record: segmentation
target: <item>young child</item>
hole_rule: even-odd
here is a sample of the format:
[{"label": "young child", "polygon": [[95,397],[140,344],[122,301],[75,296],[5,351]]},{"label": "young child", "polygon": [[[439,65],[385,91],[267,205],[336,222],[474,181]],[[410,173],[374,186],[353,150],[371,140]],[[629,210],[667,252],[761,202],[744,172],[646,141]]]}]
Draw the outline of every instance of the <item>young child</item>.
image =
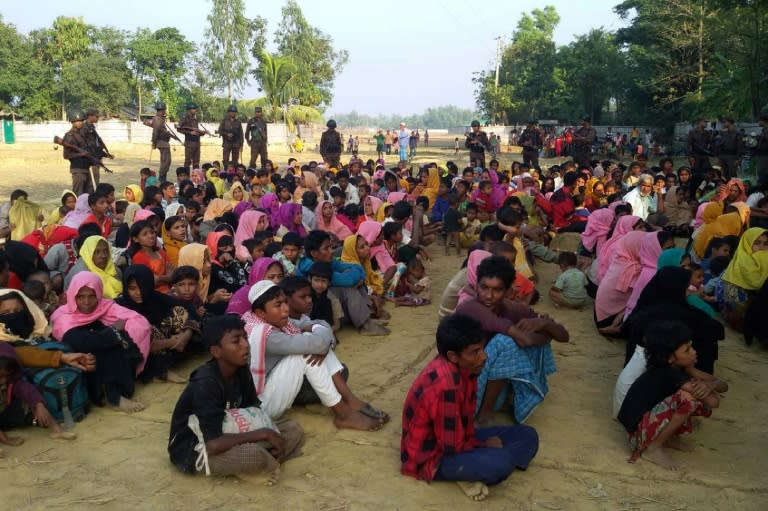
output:
[{"label": "young child", "polygon": [[130,259],[132,264],[141,264],[147,266],[152,272],[155,278],[155,290],[162,293],[168,293],[174,268],[168,259],[165,250],[158,247],[156,231],[148,220],[140,221],[134,223],[130,230],[131,244],[126,253]]},{"label": "young child", "polygon": [[298,262],[301,251],[302,243],[300,236],[292,231],[283,236],[281,243],[281,251],[273,255],[273,259],[281,262],[285,270],[285,275],[292,275],[295,273],[296,265]]},{"label": "young child", "polygon": [[41,308],[48,318],[59,305],[59,297],[53,289],[53,284],[49,272],[42,270],[37,270],[30,274],[27,278],[24,284],[24,294],[37,304]]},{"label": "young child", "polygon": [[205,316],[206,310],[203,302],[198,293],[198,289],[200,284],[200,273],[195,267],[189,266],[179,266],[172,274],[170,295],[175,297],[180,301],[190,306],[192,310],[196,311],[198,318],[192,318],[198,320]]},{"label": "young child", "polygon": [[259,407],[259,400],[249,372],[249,345],[242,320],[234,315],[224,315],[208,319],[202,334],[212,358],[193,372],[173,411],[168,449],[171,462],[181,471],[190,474],[203,471],[208,475],[233,475],[251,482],[264,482],[257,477],[263,474],[273,474],[268,483],[274,483],[281,463],[299,454],[303,441],[303,430],[299,424],[291,420],[265,421],[261,428],[234,433],[224,428],[233,411]]},{"label": "young child", "polygon": [[344,313],[340,302],[336,296],[328,292],[333,272],[331,264],[322,262],[314,262],[310,268],[308,274],[311,287],[312,307],[310,314],[310,318],[314,320],[322,320],[331,325],[334,334],[341,329]]},{"label": "young child", "polygon": [[574,211],[573,216],[578,217],[575,221],[587,221],[590,215],[590,211],[585,207],[585,196],[582,194],[576,194],[573,198],[575,210]]},{"label": "young child", "polygon": [[[149,178],[156,175],[154,171],[149,168],[145,167],[145,168],[140,169],[140,188],[143,192],[148,185],[146,183]],[[140,200],[136,200],[136,202],[140,202]]]},{"label": "young child", "polygon": [[425,268],[420,259],[414,257],[407,265],[405,271],[400,278],[395,293],[395,303],[398,305],[425,305],[430,303],[430,284],[429,277],[425,276]]},{"label": "young child", "polygon": [[459,139],[457,136],[454,141],[454,155],[457,156],[458,156],[459,150]]},{"label": "young child", "polygon": [[491,181],[481,181],[478,186],[478,189],[472,194],[473,200],[478,206],[478,210],[490,213],[494,212],[496,208],[492,196],[493,187]]},{"label": "young child", "polygon": [[0,401],[3,407],[0,417],[0,444],[15,446],[22,445],[24,438],[8,436],[5,432],[13,428],[38,424],[51,430],[50,437],[56,439],[71,440],[76,438],[76,434],[63,429],[46,408],[43,398],[35,386],[23,379],[23,369],[13,346],[8,342],[0,342]]},{"label": "young child", "polygon": [[717,257],[713,257],[709,262],[710,277],[703,286],[704,293],[709,297],[714,297],[716,288],[720,282],[723,273],[727,268],[732,258],[725,256],[719,256]]},{"label": "young child", "polygon": [[691,331],[683,324],[678,322],[660,321],[649,326],[646,336],[646,351],[647,369],[631,386],[620,408],[618,419],[625,427],[632,452],[629,461],[634,462],[641,457],[647,460],[673,470],[678,468],[664,448],[669,448],[690,451],[693,447],[682,442],[677,436],[694,431],[691,416],[710,417],[713,408],[719,407],[720,393],[728,391],[728,385],[709,374],[694,368],[697,359],[696,352],[691,345]]},{"label": "young child", "polygon": [[458,211],[459,201],[458,197],[454,194],[450,194],[447,199],[448,208],[442,216],[443,228],[443,232],[446,236],[445,243],[445,252],[448,256],[450,246],[455,246],[457,255],[460,255],[462,246],[460,238],[460,234],[462,234],[463,230],[462,220],[460,212]]},{"label": "young child", "polygon": [[571,252],[561,252],[558,257],[558,264],[562,272],[549,292],[550,298],[555,306],[559,306],[577,309],[581,309],[587,300],[586,284],[587,286],[586,276],[577,267],[577,257],[575,253]]},{"label": "young child", "polygon": [[470,499],[478,501],[488,497],[488,485],[496,485],[505,480],[515,468],[526,469],[538,450],[538,435],[532,427],[524,425],[503,426],[475,429],[477,377],[481,372],[487,358],[481,337],[482,325],[469,315],[456,314],[443,319],[436,330],[438,356],[431,360],[416,378],[407,395],[403,409],[401,445],[401,472],[405,475],[428,481],[455,481]]},{"label": "young child", "polygon": [[112,217],[106,214],[109,209],[109,204],[106,196],[99,192],[95,192],[88,195],[88,204],[92,212],[83,220],[83,223],[94,223],[99,225],[101,236],[105,238],[109,238],[112,228]]},{"label": "young child", "polygon": [[480,231],[482,229],[480,220],[478,218],[478,208],[476,204],[471,203],[466,206],[466,214],[464,218],[462,218],[462,225],[463,229],[459,236],[460,246],[468,249],[472,244],[479,240]]},{"label": "young child", "polygon": [[334,338],[331,329],[318,324],[305,325],[300,328],[289,322],[289,308],[284,291],[272,282],[267,280],[254,283],[249,292],[249,300],[252,304],[252,312],[243,315],[249,335],[251,350],[250,366],[254,384],[264,410],[271,419],[279,418],[292,404],[300,389],[305,376],[323,404],[331,409],[334,415],[334,422],[337,427],[370,431],[378,430],[389,419],[386,414],[359,400],[346,385],[341,375],[343,368],[332,348]]}]

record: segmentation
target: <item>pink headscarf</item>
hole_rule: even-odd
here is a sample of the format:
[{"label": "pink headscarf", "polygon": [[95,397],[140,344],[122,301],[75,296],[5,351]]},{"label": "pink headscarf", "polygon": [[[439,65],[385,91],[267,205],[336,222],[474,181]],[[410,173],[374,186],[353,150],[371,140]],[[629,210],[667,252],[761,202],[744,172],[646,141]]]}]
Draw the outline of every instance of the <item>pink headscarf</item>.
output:
[{"label": "pink headscarf", "polygon": [[399,192],[390,192],[387,197],[387,202],[394,205],[395,203],[406,199],[407,194],[404,192],[397,191]]},{"label": "pink headscarf", "polygon": [[484,250],[474,250],[469,256],[467,264],[467,285],[462,288],[459,292],[457,305],[458,305],[468,300],[475,298],[476,294],[477,278],[477,269],[480,263],[485,259],[492,256],[492,253]]},{"label": "pink headscarf", "polygon": [[595,316],[598,321],[602,321],[610,317],[623,312],[630,297],[632,287],[639,276],[642,268],[640,261],[640,249],[647,236],[656,236],[656,233],[648,233],[641,231],[633,231],[623,236],[615,246],[610,258],[610,264],[608,269],[599,284],[595,302]]},{"label": "pink headscarf", "polygon": [[259,221],[262,217],[267,217],[266,213],[256,210],[247,210],[242,215],[238,223],[238,227],[236,231],[234,239],[236,247],[242,246],[245,240],[253,238],[257,228]]},{"label": "pink headscarf", "polygon": [[207,180],[204,173],[201,169],[193,169],[190,176],[193,183],[198,187],[202,186]]},{"label": "pink headscarf", "polygon": [[[125,330],[139,349],[142,355],[142,360],[137,369],[136,374],[141,374],[150,351],[150,343],[151,327],[146,318],[134,311],[116,304],[113,300],[103,299],[103,285],[101,279],[93,273],[88,271],[76,273],[66,291],[67,303],[56,310],[51,317],[53,324],[52,335],[57,341],[61,342],[65,334],[72,329],[98,321],[108,327],[121,320],[125,320]],[[79,311],[76,304],[76,296],[83,287],[89,288],[95,292],[98,304],[95,310],[87,315]]]},{"label": "pink headscarf", "polygon": [[615,201],[609,204],[608,207],[611,210],[615,212],[616,208],[621,205],[625,205],[628,204],[628,203],[622,200],[620,201]]},{"label": "pink headscarf", "polygon": [[65,217],[63,223],[64,226],[77,230],[89,214],[91,214],[91,209],[88,203],[88,198],[89,194],[85,193],[78,196],[75,207],[72,211],[68,212]]},{"label": "pink headscarf", "polygon": [[705,224],[703,214],[706,207],[711,202],[704,202],[699,205],[696,212],[694,223],[694,230],[698,229],[701,225]]},{"label": "pink headscarf", "polygon": [[280,205],[277,195],[274,193],[267,193],[261,197],[260,202],[260,208],[266,210],[268,213],[270,224],[273,228],[278,226],[279,224],[276,220]]},{"label": "pink headscarf", "polygon": [[382,231],[382,225],[378,222],[370,220],[365,220],[367,221],[362,222],[358,228],[357,234],[358,234],[364,238],[368,244],[372,247],[374,243],[381,233]]},{"label": "pink headscarf", "polygon": [[597,252],[598,262],[598,270],[597,275],[599,283],[607,272],[611,262],[611,256],[615,248],[616,244],[620,242],[621,238],[629,232],[633,232],[635,224],[641,220],[640,217],[632,215],[625,215],[618,219],[614,228],[612,236],[604,242],[601,251]]},{"label": "pink headscarf", "polygon": [[365,215],[366,220],[376,220],[377,213],[383,202],[382,200],[374,196],[367,196],[363,203],[370,202],[372,208],[373,214],[371,217]]},{"label": "pink headscarf", "polygon": [[323,206],[326,204],[331,204],[330,201],[324,200],[319,202],[319,203],[315,210],[316,221],[318,230],[321,230],[335,235],[338,239],[343,240],[352,235],[352,231],[337,218],[335,211],[333,214],[329,223],[326,223],[322,213]]},{"label": "pink headscarf", "polygon": [[738,187],[740,191],[739,196],[732,202],[745,202],[747,199],[746,190],[746,186],[742,180],[737,178],[731,178],[725,185],[723,189],[718,192],[714,201],[719,202],[726,200],[730,192],[731,187],[734,186]]},{"label": "pink headscarf", "polygon": [[496,208],[500,208],[506,198],[508,190],[506,190],[504,186],[500,184],[499,176],[497,172],[491,169],[488,170],[491,184],[492,184],[492,189],[491,198]]},{"label": "pink headscarf", "polygon": [[596,254],[600,252],[602,247],[607,240],[607,235],[615,218],[614,210],[603,208],[594,211],[589,217],[584,231],[581,236],[582,243],[585,249],[589,251],[595,250]]},{"label": "pink headscarf", "polygon": [[136,213],[134,217],[134,223],[140,221],[147,220],[152,217],[157,215],[155,215],[155,213],[150,210],[146,209],[141,209],[136,212]]},{"label": "pink headscarf", "polygon": [[647,234],[642,243],[639,254],[642,268],[639,275],[632,288],[632,293],[627,303],[624,316],[625,319],[629,317],[636,305],[643,290],[656,273],[659,258],[662,252],[662,248],[659,242],[656,231]]},{"label": "pink headscarf", "polygon": [[248,284],[242,287],[232,295],[226,309],[226,313],[236,314],[241,315],[251,310],[251,304],[248,298],[248,294],[252,286],[257,282],[263,280],[269,268],[274,264],[282,266],[281,262],[268,257],[263,257],[258,259],[254,262],[248,277]]}]

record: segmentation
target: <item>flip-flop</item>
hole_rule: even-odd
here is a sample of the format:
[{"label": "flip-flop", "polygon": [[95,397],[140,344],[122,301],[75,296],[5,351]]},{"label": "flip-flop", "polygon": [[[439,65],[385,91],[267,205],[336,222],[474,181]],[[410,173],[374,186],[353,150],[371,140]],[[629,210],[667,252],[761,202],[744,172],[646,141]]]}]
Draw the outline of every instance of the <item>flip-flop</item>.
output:
[{"label": "flip-flop", "polygon": [[381,410],[374,408],[370,403],[366,403],[364,407],[358,411],[368,417],[382,421],[384,423],[389,422],[390,416],[385,412]]}]

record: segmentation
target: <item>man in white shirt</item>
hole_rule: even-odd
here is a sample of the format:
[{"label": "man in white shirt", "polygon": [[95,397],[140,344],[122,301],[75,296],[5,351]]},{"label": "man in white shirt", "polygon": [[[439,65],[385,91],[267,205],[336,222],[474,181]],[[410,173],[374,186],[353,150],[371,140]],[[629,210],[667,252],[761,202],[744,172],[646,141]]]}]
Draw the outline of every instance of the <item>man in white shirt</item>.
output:
[{"label": "man in white shirt", "polygon": [[664,202],[661,196],[661,190],[663,184],[654,191],[654,180],[652,176],[648,174],[641,174],[638,179],[637,186],[624,196],[623,200],[632,206],[632,214],[639,217],[650,224],[658,226],[663,226],[667,220],[664,214]]}]

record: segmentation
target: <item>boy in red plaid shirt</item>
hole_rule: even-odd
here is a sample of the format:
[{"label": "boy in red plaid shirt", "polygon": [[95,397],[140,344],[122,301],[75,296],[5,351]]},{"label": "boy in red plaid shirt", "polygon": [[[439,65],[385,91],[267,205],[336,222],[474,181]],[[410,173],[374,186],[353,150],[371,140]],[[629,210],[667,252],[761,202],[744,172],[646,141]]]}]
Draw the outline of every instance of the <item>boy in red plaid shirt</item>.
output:
[{"label": "boy in red plaid shirt", "polygon": [[477,376],[481,371],[486,359],[483,340],[477,337],[482,330],[480,323],[469,316],[459,314],[443,318],[437,330],[437,355],[422,371],[413,383],[404,404],[401,449],[402,473],[419,479],[456,481],[469,498],[482,501],[488,494],[487,485],[495,485],[506,479],[515,468],[525,469],[538,451],[538,435],[534,429],[525,425],[503,426],[474,429],[474,416],[476,405]]}]

